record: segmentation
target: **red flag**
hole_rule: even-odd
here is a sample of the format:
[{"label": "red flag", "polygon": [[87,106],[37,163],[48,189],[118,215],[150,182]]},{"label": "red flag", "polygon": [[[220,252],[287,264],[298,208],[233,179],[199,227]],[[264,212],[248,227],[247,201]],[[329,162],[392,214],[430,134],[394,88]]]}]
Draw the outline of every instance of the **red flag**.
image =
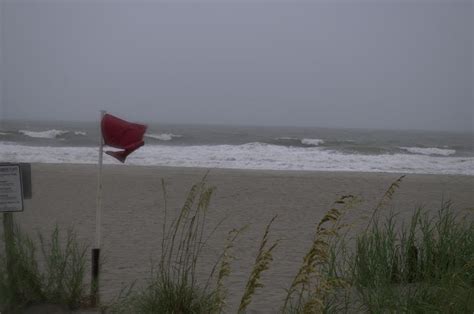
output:
[{"label": "red flag", "polygon": [[123,163],[128,155],[140,147],[144,145],[143,137],[146,130],[147,126],[126,121],[109,114],[105,114],[102,119],[101,124],[102,136],[106,145],[116,148],[123,149],[122,151],[106,151],[107,154],[117,159]]}]

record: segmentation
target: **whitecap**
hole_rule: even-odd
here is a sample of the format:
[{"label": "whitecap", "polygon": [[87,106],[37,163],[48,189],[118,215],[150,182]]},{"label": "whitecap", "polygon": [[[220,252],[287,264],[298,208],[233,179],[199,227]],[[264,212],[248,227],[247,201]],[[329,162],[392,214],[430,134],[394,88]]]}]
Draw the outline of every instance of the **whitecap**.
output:
[{"label": "whitecap", "polygon": [[433,148],[413,147],[400,147],[400,149],[407,151],[414,154],[427,155],[433,155],[448,156],[452,155],[456,153],[456,150],[443,148],[444,149],[437,148]]},{"label": "whitecap", "polygon": [[178,138],[182,137],[182,135],[178,135],[171,133],[164,133],[160,134],[145,134],[145,137],[147,137],[163,141],[170,141],[174,138]]},{"label": "whitecap", "polygon": [[52,129],[53,130],[41,131],[18,130],[18,132],[26,136],[32,137],[35,138],[48,138],[52,139],[57,137],[58,136],[69,133],[69,131],[60,130]]},{"label": "whitecap", "polygon": [[312,139],[306,138],[301,140],[301,143],[305,145],[316,146],[318,146],[324,143],[324,140],[320,139]]},{"label": "whitecap", "polygon": [[74,131],[74,135],[85,136],[87,135],[87,133],[83,131]]}]

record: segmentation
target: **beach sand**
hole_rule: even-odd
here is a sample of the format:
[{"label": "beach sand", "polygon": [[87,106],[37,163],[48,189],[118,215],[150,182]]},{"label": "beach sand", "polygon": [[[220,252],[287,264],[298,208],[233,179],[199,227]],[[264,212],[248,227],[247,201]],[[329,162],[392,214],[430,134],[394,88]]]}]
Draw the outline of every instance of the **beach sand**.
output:
[{"label": "beach sand", "polygon": [[[242,234],[235,246],[236,259],[232,265],[232,273],[226,283],[229,288],[228,311],[235,312],[243,292],[245,283],[249,275],[265,226],[274,215],[279,215],[271,230],[271,240],[281,239],[270,268],[263,276],[264,287],[253,297],[249,312],[269,313],[281,306],[285,293],[306,251],[310,245],[315,225],[338,197],[347,194],[353,194],[363,198],[363,202],[349,212],[348,217],[352,222],[362,223],[368,209],[373,208],[390,184],[400,176],[399,174],[376,173],[260,171],[211,169],[207,181],[217,189],[211,203],[207,225],[209,231],[222,219],[227,217],[211,239],[203,252],[200,269],[202,278],[206,278],[206,271],[212,266],[222,249],[227,232],[232,229],[248,225],[248,229]],[[125,287],[135,281],[137,286],[141,286],[150,273],[152,259],[156,260],[160,253],[163,216],[163,196],[161,190],[161,179],[165,180],[168,193],[168,208],[171,213],[176,213],[182,204],[190,187],[206,173],[207,169],[126,166],[112,166],[106,165],[103,172],[102,252],[104,259],[101,281],[102,301],[110,301]],[[97,167],[93,165],[51,164],[33,164],[32,169],[33,199],[25,201],[25,211],[14,215],[15,221],[34,236],[37,230],[47,235],[57,223],[62,228],[73,226],[82,241],[92,246],[94,242],[97,172]],[[455,207],[460,209],[474,206],[474,176],[430,175],[407,175],[387,209],[394,208],[407,215],[418,205],[438,209],[441,201],[451,199]]]}]

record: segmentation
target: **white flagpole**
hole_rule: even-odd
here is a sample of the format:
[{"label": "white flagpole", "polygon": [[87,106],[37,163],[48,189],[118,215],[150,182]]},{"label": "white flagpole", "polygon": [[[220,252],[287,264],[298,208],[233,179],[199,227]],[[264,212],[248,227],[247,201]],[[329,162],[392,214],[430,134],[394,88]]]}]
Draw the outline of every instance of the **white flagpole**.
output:
[{"label": "white flagpole", "polygon": [[99,130],[99,157],[97,189],[96,215],[96,221],[95,244],[95,248],[100,249],[101,241],[101,229],[102,195],[102,176],[103,154],[103,146],[104,146],[102,133],[101,126],[101,122],[103,118],[107,111],[102,110],[100,111]]},{"label": "white flagpole", "polygon": [[101,125],[102,120],[106,112],[107,111],[102,110],[100,111],[99,130],[99,157],[97,189],[96,218],[95,246],[92,250],[92,256],[91,263],[92,261],[91,274],[91,306],[96,307],[99,303],[99,275],[101,236],[102,195],[102,176],[103,154],[103,145],[104,147]]}]

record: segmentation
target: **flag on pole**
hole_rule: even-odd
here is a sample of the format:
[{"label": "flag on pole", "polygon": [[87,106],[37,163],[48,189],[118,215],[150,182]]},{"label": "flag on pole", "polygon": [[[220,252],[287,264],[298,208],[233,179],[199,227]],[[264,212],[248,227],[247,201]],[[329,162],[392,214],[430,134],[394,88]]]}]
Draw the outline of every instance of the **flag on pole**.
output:
[{"label": "flag on pole", "polygon": [[106,151],[107,154],[117,159],[122,163],[126,160],[127,156],[140,147],[144,145],[143,137],[147,128],[147,125],[132,123],[121,119],[106,113],[103,109],[100,112],[100,131],[101,135],[99,138],[99,162],[98,173],[97,196],[96,221],[95,246],[92,250],[91,285],[91,304],[95,306],[100,303],[99,298],[99,274],[101,238],[102,194],[102,175],[103,153],[103,146],[106,145],[123,150],[119,151]]},{"label": "flag on pole", "polygon": [[106,151],[106,153],[123,163],[127,157],[127,156],[140,147],[144,145],[143,137],[148,126],[145,125],[133,123],[126,121],[109,114],[105,114],[102,119],[101,124],[101,128],[104,144],[115,148],[122,149],[121,151]]}]

